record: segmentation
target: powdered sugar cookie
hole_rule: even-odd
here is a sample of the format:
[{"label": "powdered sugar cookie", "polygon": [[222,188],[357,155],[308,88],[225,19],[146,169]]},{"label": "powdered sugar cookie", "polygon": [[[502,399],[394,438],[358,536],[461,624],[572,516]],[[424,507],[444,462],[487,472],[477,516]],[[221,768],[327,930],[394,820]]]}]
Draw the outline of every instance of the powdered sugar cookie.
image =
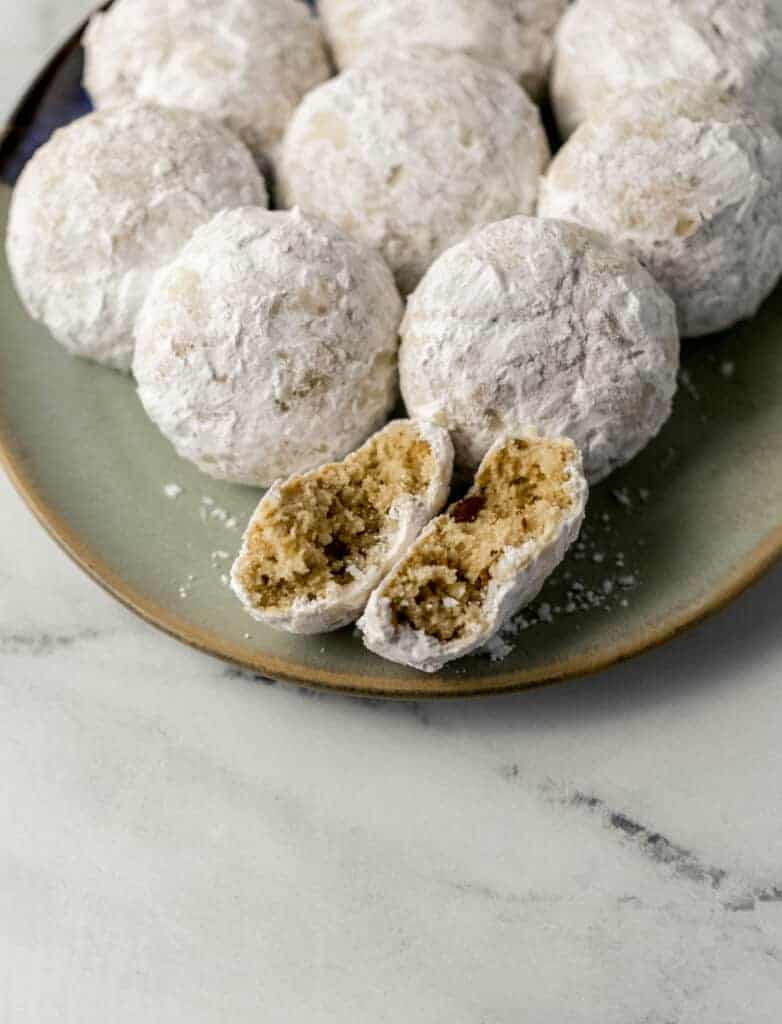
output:
[{"label": "powdered sugar cookie", "polygon": [[89,115],[59,130],[28,162],[16,186],[10,209],[7,250],[17,289],[31,316],[43,321],[58,341],[71,352],[123,370],[129,369],[133,350],[133,324],[155,271],[175,256],[196,229],[221,209],[267,202],[266,187],[247,148],[230,132],[218,124],[186,111],[171,111],[141,104]]},{"label": "powdered sugar cookie", "polygon": [[579,533],[588,493],[577,448],[567,439],[524,438],[498,439],[483,459],[470,492],[431,523],[373,593],[359,624],[367,648],[385,658],[427,672],[437,672],[443,665],[477,650],[499,632],[513,614],[533,599]]},{"label": "powdered sugar cookie", "polygon": [[537,99],[544,92],[552,52],[554,29],[567,5],[567,0],[321,0],[318,5],[325,31],[340,68],[346,68],[375,50],[402,51],[422,46],[463,53],[485,63],[502,67],[521,83],[530,95]]},{"label": "powdered sugar cookie", "polygon": [[432,53],[385,55],[352,68],[307,95],[289,125],[278,173],[283,201],[328,218],[384,255],[403,292],[411,291],[437,254],[479,225],[518,212],[532,212],[536,201],[539,177],[548,162],[548,148],[536,107],[505,71],[480,64],[461,54],[439,55]]},{"label": "powdered sugar cookie", "polygon": [[429,424],[401,420],[390,423],[342,462],[328,464],[308,474],[277,482],[263,498],[246,530],[240,555],[232,568],[232,588],[252,616],[267,625],[295,633],[319,633],[339,628],[357,619],[371,592],[391,566],[404,554],[427,522],[446,502],[454,453],[446,431]]},{"label": "powdered sugar cookie", "polygon": [[410,299],[402,327],[400,374],[403,397],[410,415],[434,421],[450,430],[459,463],[474,468],[499,436],[533,433],[570,437],[582,450],[585,472],[594,483],[637,453],[657,432],[669,415],[676,382],[679,348],[673,302],[634,257],[614,248],[603,235],[564,222],[517,216],[485,227],[440,256]]},{"label": "powdered sugar cookie", "polygon": [[551,87],[557,122],[566,136],[608,99],[675,77],[715,85],[782,129],[782,6],[772,0],[646,0],[577,0],[564,15],[557,30]]},{"label": "powdered sugar cookie", "polygon": [[782,137],[768,124],[761,121],[715,88],[674,81],[628,94],[585,121],[558,154],[541,186],[540,215],[575,221],[602,232],[635,255],[675,301],[681,335],[693,337],[724,329],[754,314],[782,275]]},{"label": "powdered sugar cookie", "polygon": [[214,477],[241,483],[270,485],[276,478],[304,471],[351,451],[383,423],[397,395],[396,353],[402,305],[391,274],[381,257],[324,221],[295,212],[271,212],[257,207],[224,212],[198,231],[176,259],[158,275],[139,318],[134,369],[141,400],[150,416],[180,454]]},{"label": "powdered sugar cookie", "polygon": [[96,105],[101,108],[140,99],[164,106],[191,109],[224,122],[241,137],[256,156],[274,155],[288,120],[304,93],[331,75],[318,24],[301,0],[116,0],[109,10],[94,15],[85,35],[85,83]]}]

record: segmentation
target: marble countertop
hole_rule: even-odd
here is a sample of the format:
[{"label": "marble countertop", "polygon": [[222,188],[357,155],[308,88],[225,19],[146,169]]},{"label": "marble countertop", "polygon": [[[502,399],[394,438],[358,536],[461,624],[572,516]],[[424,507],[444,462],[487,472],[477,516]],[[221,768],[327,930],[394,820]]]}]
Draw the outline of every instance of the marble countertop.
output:
[{"label": "marble countertop", "polygon": [[[758,1024],[782,1020],[782,569],[775,570],[718,618],[662,649],[594,678],[512,698],[442,704],[390,705],[327,697],[264,682],[186,649],[137,620],[79,572],[52,543],[2,477],[0,500],[0,1024],[273,1024]],[[5,111],[49,48],[87,7],[83,0],[0,0],[0,101]]]}]

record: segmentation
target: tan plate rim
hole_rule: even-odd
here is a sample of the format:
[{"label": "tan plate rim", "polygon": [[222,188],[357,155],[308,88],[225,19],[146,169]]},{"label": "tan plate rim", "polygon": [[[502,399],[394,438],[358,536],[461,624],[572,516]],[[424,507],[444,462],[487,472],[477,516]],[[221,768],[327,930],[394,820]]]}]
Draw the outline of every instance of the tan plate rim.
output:
[{"label": "tan plate rim", "polygon": [[[218,635],[194,627],[133,589],[91,550],[48,503],[27,474],[8,425],[0,415],[0,461],[15,488],[45,530],[85,573],[140,618],[189,646],[247,670],[285,682],[348,695],[382,699],[433,699],[487,696],[532,689],[599,672],[662,645],[728,605],[782,557],[782,524],[770,533],[749,555],[744,563],[704,600],[667,620],[635,642],[614,645],[593,656],[583,656],[553,663],[542,675],[539,671],[522,671],[494,676],[489,680],[460,677],[458,681],[433,689],[434,680],[422,675],[420,689],[408,686],[395,688],[391,682],[371,685],[362,676],[311,668],[271,656],[246,657],[246,652]],[[11,126],[20,121],[26,108],[35,101],[66,54],[79,42],[86,22],[82,23],[47,61],[9,117]],[[12,127],[0,141],[0,163],[14,133]]]}]

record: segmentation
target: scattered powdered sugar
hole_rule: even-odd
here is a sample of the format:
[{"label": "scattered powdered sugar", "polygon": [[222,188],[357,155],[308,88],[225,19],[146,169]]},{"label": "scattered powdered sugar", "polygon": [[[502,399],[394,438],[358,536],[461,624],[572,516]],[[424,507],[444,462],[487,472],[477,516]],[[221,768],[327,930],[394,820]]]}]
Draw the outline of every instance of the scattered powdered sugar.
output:
[{"label": "scattered powdered sugar", "polygon": [[734,362],[730,360],[725,360],[721,363],[720,372],[724,378],[729,379],[734,376],[736,367]]},{"label": "scattered powdered sugar", "polygon": [[193,588],[193,584],[197,581],[197,577],[193,574],[188,574],[185,581],[178,589],[179,596],[182,600],[188,598]]},{"label": "scattered powdered sugar", "polygon": [[215,500],[210,495],[206,495],[201,498],[199,510],[199,517],[203,523],[213,520],[223,525],[226,529],[235,530],[238,525],[237,517],[224,508],[216,504]]},{"label": "scattered powdered sugar", "polygon": [[611,493],[616,502],[626,508],[632,508],[632,500],[627,488],[618,488],[612,490]]},{"label": "scattered powdered sugar", "polygon": [[[206,494],[201,496],[195,509],[201,522],[208,525],[214,525],[232,531],[237,529],[239,521],[236,515],[219,505],[211,495]],[[229,575],[225,570],[227,564],[234,558],[236,553],[221,546],[208,550],[208,561],[212,572],[216,574],[221,585],[226,586],[230,583]],[[202,582],[208,583],[210,577],[208,573],[199,576],[191,572],[177,587],[179,598],[184,600],[190,597],[196,585]],[[172,501],[187,493],[185,489],[177,483],[163,484],[163,492]]]},{"label": "scattered powdered sugar", "polygon": [[[571,548],[567,558],[546,584],[538,600],[530,603],[478,652],[497,663],[512,654],[519,636],[530,628],[553,624],[565,617],[577,614],[594,614],[629,607],[629,598],[642,582],[640,571],[628,563],[631,556],[617,548],[612,514],[606,510],[587,516],[578,539]],[[626,515],[650,498],[650,489],[622,486],[609,492]]]},{"label": "scattered powdered sugar", "polygon": [[696,386],[693,381],[689,370],[685,368],[681,368],[678,377],[680,386],[688,393],[693,400],[698,401],[700,400],[700,394]]},{"label": "scattered powdered sugar", "polygon": [[499,633],[489,640],[482,650],[481,653],[490,657],[493,662],[502,661],[513,652],[513,646],[507,643]]}]

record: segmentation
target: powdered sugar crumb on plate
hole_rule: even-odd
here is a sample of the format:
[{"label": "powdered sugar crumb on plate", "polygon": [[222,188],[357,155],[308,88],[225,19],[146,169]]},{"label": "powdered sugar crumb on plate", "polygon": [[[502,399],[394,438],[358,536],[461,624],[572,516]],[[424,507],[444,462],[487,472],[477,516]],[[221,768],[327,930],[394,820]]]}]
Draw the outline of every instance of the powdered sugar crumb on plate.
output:
[{"label": "powdered sugar crumb on plate", "polygon": [[[627,552],[612,550],[613,523],[611,515],[604,511],[586,519],[580,535],[562,566],[548,581],[539,599],[529,605],[507,623],[500,633],[482,648],[479,654],[497,663],[512,654],[521,634],[534,627],[544,627],[577,613],[609,612],[629,606],[632,593],[641,583],[641,572],[629,565]],[[620,487],[610,492],[620,506],[630,512],[638,508],[634,488]],[[651,492],[644,488],[638,488],[638,494],[644,503]]]}]

